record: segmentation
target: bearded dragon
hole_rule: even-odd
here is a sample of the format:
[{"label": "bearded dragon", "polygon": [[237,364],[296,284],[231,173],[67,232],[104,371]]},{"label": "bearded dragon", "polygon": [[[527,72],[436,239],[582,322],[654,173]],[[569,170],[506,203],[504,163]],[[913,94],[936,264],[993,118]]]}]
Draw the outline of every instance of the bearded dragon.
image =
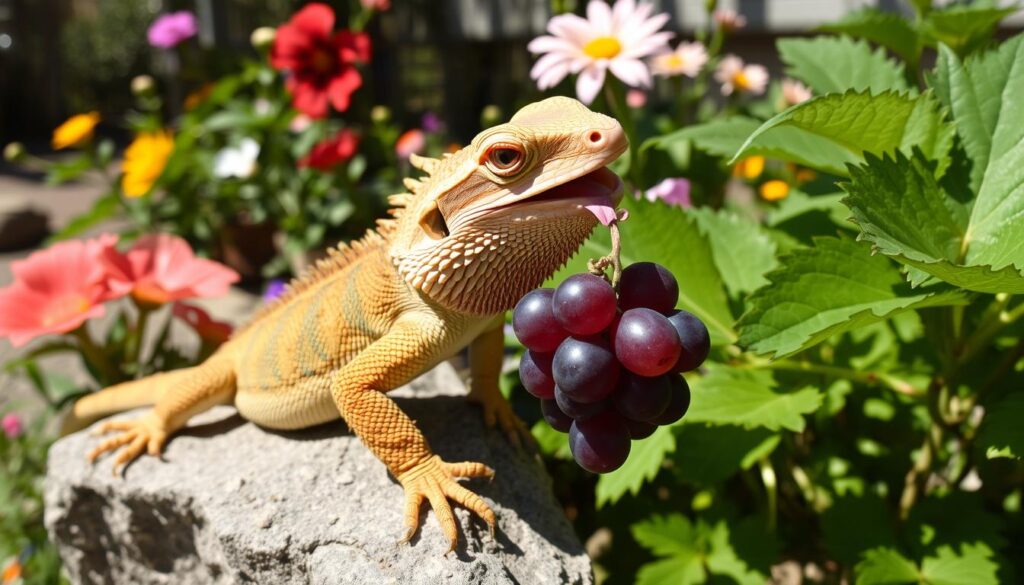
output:
[{"label": "bearded dragon", "polygon": [[418,530],[421,503],[428,500],[453,551],[457,542],[457,527],[449,499],[469,509],[494,529],[496,516],[483,499],[455,480],[493,476],[493,470],[479,462],[445,462],[433,453],[417,426],[386,394],[469,346],[470,356],[470,399],[480,403],[488,427],[498,424],[514,443],[530,435],[497,389],[503,350],[503,315],[528,291],[538,286],[572,256],[597,223],[587,206],[615,206],[621,197],[622,183],[607,167],[629,146],[620,123],[569,98],[555,97],[523,107],[509,122],[483,131],[465,148],[440,160],[414,156],[410,162],[427,176],[404,181],[409,192],[391,197],[391,215],[360,240],[334,250],[331,256],[291,283],[288,292],[260,310],[203,364],[113,386],[76,402],[66,428],[81,428],[103,416],[150,404],[153,408],[139,419],[105,421],[96,427],[97,434],[115,433],[87,453],[90,461],[107,452],[114,453],[114,473],[145,452],[158,457],[169,437],[195,415],[219,404],[233,404],[243,418],[270,429],[299,429],[342,418],[404,487],[406,541]]}]

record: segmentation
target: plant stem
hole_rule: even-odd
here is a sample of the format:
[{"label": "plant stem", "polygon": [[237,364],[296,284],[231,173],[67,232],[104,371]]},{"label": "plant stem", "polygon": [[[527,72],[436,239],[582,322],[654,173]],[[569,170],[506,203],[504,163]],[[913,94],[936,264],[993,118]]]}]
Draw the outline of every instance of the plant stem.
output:
[{"label": "plant stem", "polygon": [[142,372],[141,355],[141,351],[144,340],[147,322],[155,307],[151,305],[134,301],[135,306],[138,312],[136,320],[135,326],[130,337],[125,359],[127,364],[132,364],[136,366],[136,378]]},{"label": "plant stem", "polygon": [[936,435],[941,438],[942,428],[934,421],[921,447],[920,453],[911,469],[905,477],[904,487],[899,504],[899,517],[901,521],[906,521],[912,508],[917,500],[925,479],[923,476],[930,471],[935,454]]},{"label": "plant stem", "polygon": [[774,533],[777,527],[778,504],[777,483],[777,477],[769,459],[766,457],[759,460],[758,464],[762,481],[765,488],[767,500],[768,528],[769,532]]},{"label": "plant stem", "polygon": [[621,239],[618,225],[620,221],[625,221],[625,214],[619,219],[614,219],[607,225],[610,231],[611,241],[611,250],[609,255],[596,259],[592,259],[588,261],[588,269],[590,273],[604,277],[604,271],[608,266],[612,266],[612,275],[610,279],[610,283],[617,292],[622,273],[621,252]]},{"label": "plant stem", "polygon": [[102,384],[108,384],[117,381],[119,377],[117,370],[100,347],[96,345],[83,323],[83,325],[71,332],[78,342],[78,348],[84,360],[91,365],[103,376],[104,380],[97,380]]},{"label": "plant stem", "polygon": [[847,368],[832,366],[805,361],[778,360],[771,362],[767,362],[754,366],[761,369],[814,373],[871,385],[879,384],[897,393],[912,397],[920,396],[922,394],[908,382],[883,372],[862,372]]},{"label": "plant stem", "polygon": [[622,85],[614,79],[610,79],[605,82],[606,97],[609,107],[622,126],[629,142],[629,173],[634,189],[640,189],[642,185],[641,181],[642,175],[640,151],[640,146],[637,142],[636,130],[633,115],[626,103],[625,96]]},{"label": "plant stem", "polygon": [[988,342],[1003,329],[1024,316],[1024,301],[1008,312],[1005,308],[1009,303],[1009,296],[1004,300],[997,300],[998,311],[994,311],[991,317],[983,322],[975,332],[967,338],[962,347],[962,352],[958,357],[956,365],[959,366],[965,364],[987,346]]}]

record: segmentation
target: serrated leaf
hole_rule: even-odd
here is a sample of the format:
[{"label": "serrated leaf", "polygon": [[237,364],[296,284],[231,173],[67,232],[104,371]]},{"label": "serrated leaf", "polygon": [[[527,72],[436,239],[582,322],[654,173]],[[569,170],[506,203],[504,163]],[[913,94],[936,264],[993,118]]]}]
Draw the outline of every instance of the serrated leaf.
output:
[{"label": "serrated leaf", "polygon": [[927,45],[934,46],[939,43],[951,46],[959,55],[964,55],[982,45],[991,38],[996,27],[1002,19],[1017,11],[1018,7],[1001,8],[981,6],[958,5],[939,11],[933,11],[928,14],[920,25],[922,38]]},{"label": "serrated leaf", "polygon": [[[661,263],[676,276],[680,286],[679,306],[697,315],[708,327],[713,345],[725,345],[735,341],[736,334],[732,327],[734,321],[720,274],[715,264],[710,241],[700,230],[695,217],[688,211],[659,202],[640,201],[627,197],[621,206],[630,212],[630,219],[622,223],[620,230],[623,244],[621,258],[624,265],[644,261]],[[610,252],[610,240],[607,229],[599,227],[596,232],[565,267],[548,280],[547,286],[554,286],[569,275],[586,271],[586,259],[604,256]]]},{"label": "serrated leaf", "polygon": [[998,572],[999,566],[991,559],[993,552],[986,544],[979,542],[974,544],[966,543],[961,545],[959,554],[950,546],[939,547],[936,556],[925,558],[922,562],[921,573],[928,585],[999,585]]},{"label": "serrated leaf", "polygon": [[725,118],[717,118],[705,123],[685,127],[676,131],[648,139],[641,145],[641,151],[654,148],[669,151],[683,143],[692,143],[694,147],[715,156],[732,157],[743,144],[746,139],[761,125],[762,121],[742,116],[733,116]]},{"label": "serrated leaf", "polygon": [[987,408],[978,439],[978,444],[982,447],[987,449],[988,458],[1005,457],[1024,458],[1024,400],[1024,392],[1018,391],[1010,394]]},{"label": "serrated leaf", "polygon": [[758,224],[742,218],[734,213],[704,207],[693,211],[701,230],[711,243],[714,261],[730,296],[736,298],[746,293],[750,293],[768,282],[763,275],[779,265],[775,255],[776,246]]},{"label": "serrated leaf", "polygon": [[688,422],[705,422],[713,424],[730,424],[748,427],[764,427],[771,430],[787,429],[796,432],[804,431],[805,422],[803,416],[816,410],[821,405],[822,395],[812,388],[786,393],[776,391],[774,379],[768,371],[739,370],[732,368],[722,367],[713,369],[706,375],[694,380],[692,384],[691,405],[686,417]]},{"label": "serrated leaf", "polygon": [[838,175],[847,175],[847,165],[861,163],[865,152],[876,154],[901,150],[908,153],[916,146],[931,159],[940,161],[939,171],[948,166],[948,152],[952,146],[953,128],[944,121],[944,113],[929,92],[915,97],[889,92],[875,95],[850,91],[846,93],[820,96],[786,110],[765,123],[747,139],[733,160],[758,154],[793,162]]},{"label": "serrated leaf", "polygon": [[966,295],[943,286],[911,289],[895,266],[885,256],[872,256],[867,248],[850,240],[834,238],[816,238],[814,247],[794,250],[790,255],[780,258],[781,267],[767,275],[770,284],[756,291],[748,300],[749,311],[739,320],[740,344],[759,354],[771,354],[777,358],[795,353],[820,342],[835,334],[883,320],[906,310],[937,306],[966,304]]},{"label": "serrated leaf", "polygon": [[718,576],[727,576],[735,583],[757,585],[767,582],[767,576],[753,569],[738,555],[730,533],[730,525],[721,519],[712,525],[700,519],[695,523],[678,513],[666,516],[654,516],[632,526],[633,537],[643,546],[662,559],[642,566],[638,574],[637,583],[653,584],[672,583],[704,583],[708,572]]},{"label": "serrated leaf", "polygon": [[863,91],[868,90],[876,94],[889,90],[902,91],[910,89],[906,81],[904,65],[888,58],[884,50],[880,49],[873,50],[866,42],[842,36],[820,36],[812,38],[782,38],[776,43],[781,59],[787,66],[787,74],[804,82],[817,94],[841,93],[850,90]]},{"label": "serrated leaf", "polygon": [[920,49],[917,31],[913,28],[908,20],[897,14],[869,7],[849,13],[837,21],[823,25],[818,30],[835,33],[844,33],[853,37],[865,39],[888,49],[901,57],[915,67],[919,59]]},{"label": "serrated leaf", "polygon": [[[851,181],[842,187],[850,194],[843,202],[849,207],[862,231],[861,239],[870,241],[878,251],[954,285],[970,290],[993,293],[1024,293],[1024,276],[1013,266],[995,267],[987,262],[988,258],[1001,252],[1008,244],[975,230],[978,237],[972,245],[965,244],[966,233],[975,229],[952,205],[952,201],[935,178],[931,166],[918,151],[910,160],[897,151],[895,158],[868,156],[864,165],[851,169]],[[1024,247],[1020,259],[1024,267]],[[1024,226],[1020,226],[1021,237],[1024,237]],[[1024,204],[1024,188],[1020,196]]]},{"label": "serrated leaf", "polygon": [[655,515],[632,526],[631,531],[636,541],[656,556],[670,556],[684,554],[693,550],[693,543],[697,538],[694,527],[689,519],[679,514],[672,514],[667,516]]},{"label": "serrated leaf", "polygon": [[780,435],[763,428],[748,429],[732,425],[710,425],[693,423],[687,416],[686,422],[677,429],[676,442],[687,447],[673,451],[672,456],[674,474],[682,481],[705,486],[710,486],[725,480],[742,469],[748,468],[760,458],[769,455],[779,443]]},{"label": "serrated leaf", "polygon": [[675,449],[676,445],[675,437],[670,427],[660,427],[646,440],[632,442],[630,453],[626,462],[618,470],[599,476],[596,487],[596,498],[598,507],[615,502],[627,493],[637,494],[644,483],[654,478],[660,470],[665,457]]},{"label": "serrated leaf", "polygon": [[907,583],[916,583],[920,581],[917,566],[894,549],[881,547],[866,552],[863,559],[856,567],[856,585],[895,585]]},{"label": "serrated leaf", "polygon": [[706,583],[706,573],[700,558],[695,554],[688,554],[675,556],[642,565],[637,573],[636,585],[663,585],[668,582],[677,585],[694,585]]}]

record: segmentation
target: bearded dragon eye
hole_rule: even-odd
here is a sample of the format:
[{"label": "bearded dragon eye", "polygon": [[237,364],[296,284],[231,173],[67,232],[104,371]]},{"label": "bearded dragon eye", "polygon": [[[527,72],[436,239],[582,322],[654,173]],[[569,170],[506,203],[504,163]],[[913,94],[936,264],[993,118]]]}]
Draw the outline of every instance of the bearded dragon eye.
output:
[{"label": "bearded dragon eye", "polygon": [[488,153],[487,160],[493,171],[502,175],[509,175],[519,170],[524,159],[522,151],[517,148],[504,145],[499,145],[491,149]]}]

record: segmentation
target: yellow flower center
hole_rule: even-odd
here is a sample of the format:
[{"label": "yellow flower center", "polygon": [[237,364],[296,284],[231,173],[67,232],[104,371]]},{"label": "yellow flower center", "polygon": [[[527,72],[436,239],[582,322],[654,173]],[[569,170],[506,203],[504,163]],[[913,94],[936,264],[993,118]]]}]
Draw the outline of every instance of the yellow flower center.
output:
[{"label": "yellow flower center", "polygon": [[744,71],[740,69],[733,77],[733,85],[738,89],[742,91],[749,91],[752,86],[750,80]]},{"label": "yellow flower center", "polygon": [[150,308],[156,308],[170,300],[168,293],[163,289],[150,283],[137,283],[131,292],[131,295],[137,302]]},{"label": "yellow flower center", "polygon": [[661,58],[661,65],[667,69],[673,70],[682,68],[684,65],[684,60],[677,53],[671,53]]},{"label": "yellow flower center", "polygon": [[596,38],[587,43],[583,49],[585,54],[595,59],[611,59],[618,55],[622,50],[622,46],[618,39],[608,36]]}]

